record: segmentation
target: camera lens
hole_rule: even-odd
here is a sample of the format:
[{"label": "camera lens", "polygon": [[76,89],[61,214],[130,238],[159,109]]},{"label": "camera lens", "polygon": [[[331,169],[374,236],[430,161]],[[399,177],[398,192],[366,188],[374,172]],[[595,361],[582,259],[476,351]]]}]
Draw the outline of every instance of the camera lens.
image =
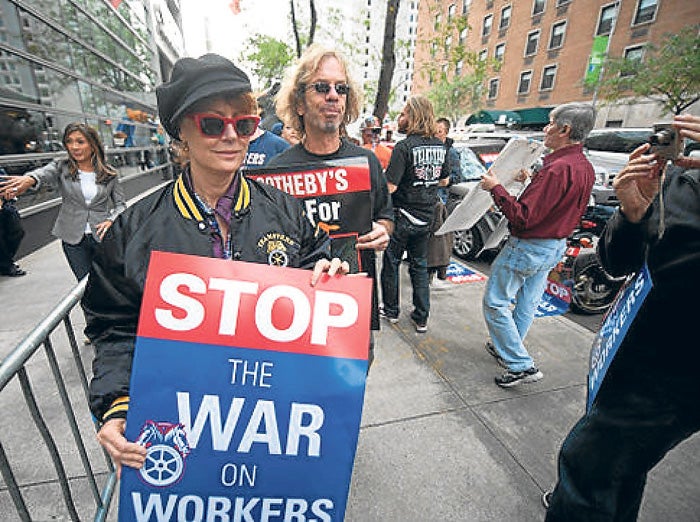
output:
[{"label": "camera lens", "polygon": [[651,135],[648,140],[650,144],[655,145],[667,145],[673,143],[673,132],[669,130],[663,130]]}]

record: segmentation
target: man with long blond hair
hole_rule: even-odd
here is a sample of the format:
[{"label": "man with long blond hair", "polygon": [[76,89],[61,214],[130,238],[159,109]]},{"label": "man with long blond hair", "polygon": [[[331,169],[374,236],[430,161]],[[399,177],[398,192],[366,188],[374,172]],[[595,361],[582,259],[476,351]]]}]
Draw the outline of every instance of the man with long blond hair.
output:
[{"label": "man with long blond hair", "polygon": [[[276,98],[276,111],[281,120],[293,127],[301,141],[270,161],[269,167],[304,164],[341,158],[366,157],[369,161],[372,209],[372,229],[357,238],[357,248],[360,252],[362,268],[374,281],[371,329],[379,330],[379,317],[375,251],[383,251],[389,243],[389,236],[393,228],[393,211],[385,177],[379,161],[373,152],[353,144],[347,138],[345,128],[359,117],[362,104],[361,90],[348,73],[348,62],[341,53],[313,43],[302,55],[294,66],[288,69]],[[373,357],[374,339],[370,337],[369,362]]]},{"label": "man with long blond hair", "polygon": [[441,140],[436,137],[436,125],[433,106],[425,96],[412,96],[407,102],[398,118],[398,131],[408,136],[394,147],[389,164],[385,172],[395,211],[395,230],[384,256],[381,275],[383,306],[382,315],[395,324],[399,319],[399,267],[404,252],[408,253],[410,275],[413,292],[413,310],[410,317],[418,333],[426,333],[430,306],[427,261],[429,233],[439,186],[447,186],[450,174],[442,168],[445,162],[446,150]]}]

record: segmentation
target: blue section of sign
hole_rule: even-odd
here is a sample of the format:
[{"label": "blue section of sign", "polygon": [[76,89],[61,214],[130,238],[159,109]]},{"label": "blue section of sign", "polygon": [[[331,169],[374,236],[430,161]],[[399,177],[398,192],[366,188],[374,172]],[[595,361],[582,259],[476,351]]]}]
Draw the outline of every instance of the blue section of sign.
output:
[{"label": "blue section of sign", "polygon": [[628,330],[643,302],[653,286],[647,265],[645,264],[638,274],[629,280],[619,293],[611,308],[606,316],[593,344],[590,355],[587,396],[587,410],[589,410],[598,392],[607,371]]},{"label": "blue section of sign", "polygon": [[186,512],[186,520],[207,519],[214,513],[222,520],[286,520],[343,520],[362,410],[367,361],[160,340],[138,337],[131,386],[132,398],[127,420],[127,440],[149,440],[149,452],[144,470],[122,469],[120,520],[178,520]]}]

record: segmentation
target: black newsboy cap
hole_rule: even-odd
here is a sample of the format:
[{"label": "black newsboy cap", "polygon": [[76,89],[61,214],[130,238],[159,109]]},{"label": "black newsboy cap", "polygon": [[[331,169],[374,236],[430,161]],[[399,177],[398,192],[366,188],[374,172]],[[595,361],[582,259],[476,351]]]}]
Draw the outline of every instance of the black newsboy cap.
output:
[{"label": "black newsboy cap", "polygon": [[229,60],[217,54],[210,53],[197,58],[181,58],[175,64],[169,81],[157,87],[156,94],[159,114],[161,122],[168,134],[174,138],[179,138],[179,122],[182,116],[194,103],[213,95],[252,92],[252,88],[248,76]]}]

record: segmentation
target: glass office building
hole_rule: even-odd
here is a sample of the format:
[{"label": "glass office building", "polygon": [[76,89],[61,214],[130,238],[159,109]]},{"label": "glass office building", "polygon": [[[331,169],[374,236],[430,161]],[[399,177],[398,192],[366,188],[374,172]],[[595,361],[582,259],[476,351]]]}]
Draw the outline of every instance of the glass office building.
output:
[{"label": "glass office building", "polygon": [[0,156],[7,155],[59,151],[62,130],[69,122],[79,120],[92,125],[99,130],[106,147],[124,144],[119,130],[126,134],[129,145],[147,146],[155,132],[155,86],[160,80],[160,68],[147,21],[148,4],[138,1],[122,1],[116,10],[104,0],[0,0]]}]

